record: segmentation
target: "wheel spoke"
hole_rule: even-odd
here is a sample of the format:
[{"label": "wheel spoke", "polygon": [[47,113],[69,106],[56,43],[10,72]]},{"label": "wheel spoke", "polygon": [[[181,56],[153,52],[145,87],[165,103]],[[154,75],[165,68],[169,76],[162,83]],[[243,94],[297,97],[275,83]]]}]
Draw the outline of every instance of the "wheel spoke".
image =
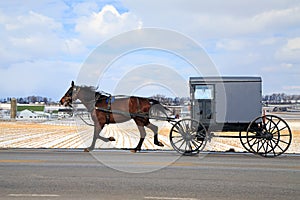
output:
[{"label": "wheel spoke", "polygon": [[247,141],[250,142],[255,139],[258,139],[255,137],[251,138],[250,137],[250,140]]},{"label": "wheel spoke", "polygon": [[272,129],[273,130],[268,131],[271,133],[273,133],[273,131],[274,131],[277,126],[278,128],[278,126],[280,122],[279,120]]},{"label": "wheel spoke", "polygon": [[256,137],[255,139],[257,140],[251,145],[251,144],[248,145],[252,148],[255,144],[259,143],[259,141]]},{"label": "wheel spoke", "polygon": [[279,142],[281,142],[289,145],[289,143],[285,141],[275,138],[273,139],[276,140]]},{"label": "wheel spoke", "polygon": [[286,150],[283,150],[279,144],[275,147],[279,147],[281,149],[282,153]]},{"label": "wheel spoke", "polygon": [[265,141],[265,143],[263,143],[267,145],[264,145],[266,147],[264,148],[266,155],[268,153],[268,149],[269,145],[268,142],[270,141]]},{"label": "wheel spoke", "polygon": [[201,146],[199,145],[194,141],[192,140],[193,145],[195,146],[195,150],[196,150]]},{"label": "wheel spoke", "polygon": [[272,116],[271,119],[268,121],[270,122],[269,125],[269,129],[268,130],[272,129],[271,128],[272,122]]},{"label": "wheel spoke", "polygon": [[272,150],[272,140],[268,141],[267,142],[267,146],[271,148]]},{"label": "wheel spoke", "polygon": [[172,136],[172,138],[182,138],[182,136]]},{"label": "wheel spoke", "polygon": [[[181,135],[185,133],[185,132],[182,126],[180,125],[182,124],[176,124],[175,126]],[[178,126],[177,127],[177,125],[178,125]]]},{"label": "wheel spoke", "polygon": [[262,128],[266,130],[267,128],[267,126],[269,123],[270,122],[268,118],[267,120],[268,120],[266,124],[265,120],[263,120],[263,124]]},{"label": "wheel spoke", "polygon": [[175,142],[173,143],[176,144],[184,140],[183,138],[179,140]]},{"label": "wheel spoke", "polygon": [[178,149],[182,149],[181,148],[185,142],[185,140],[183,140],[183,141]]},{"label": "wheel spoke", "polygon": [[261,149],[262,147],[265,151],[265,149],[264,145],[266,141],[264,139],[262,143],[261,141],[261,145],[259,149],[257,147],[257,151],[258,153]]},{"label": "wheel spoke", "polygon": [[176,131],[178,130],[173,129],[174,132],[179,133],[181,132]]},{"label": "wheel spoke", "polygon": [[286,128],[287,128],[289,127],[285,126],[284,127],[276,131],[275,133],[278,133]]},{"label": "wheel spoke", "polygon": [[181,135],[185,133],[185,131],[181,124],[179,123],[178,123],[173,126],[177,129],[178,133],[182,134]]},{"label": "wheel spoke", "polygon": [[[205,137],[206,136],[205,132],[206,134],[206,130],[204,129],[203,129],[197,133],[200,133],[200,135]],[[203,133],[204,133],[204,134],[203,135]]]},{"label": "wheel spoke", "polygon": [[275,149],[273,146],[272,141],[274,140],[270,141],[271,148],[273,152],[274,156],[276,156]]},{"label": "wheel spoke", "polygon": [[191,143],[192,142],[188,142],[189,146],[191,151],[193,151],[193,149]]},{"label": "wheel spoke", "polygon": [[261,143],[257,143],[257,148],[256,152],[258,153],[261,147],[259,149],[259,144]]},{"label": "wheel spoke", "polygon": [[183,121],[184,124],[183,129],[185,133],[187,133],[189,129],[188,124],[187,125],[186,121]]},{"label": "wheel spoke", "polygon": [[185,152],[187,152],[187,148],[188,144],[187,141],[185,147]]}]

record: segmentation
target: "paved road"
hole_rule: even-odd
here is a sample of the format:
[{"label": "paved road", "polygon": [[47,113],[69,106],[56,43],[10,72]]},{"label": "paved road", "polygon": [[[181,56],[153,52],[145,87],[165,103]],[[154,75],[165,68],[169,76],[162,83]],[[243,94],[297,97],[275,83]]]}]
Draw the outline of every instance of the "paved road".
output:
[{"label": "paved road", "polygon": [[98,151],[91,154],[73,151],[43,150],[0,150],[0,193],[1,199],[79,199],[159,199],[168,200],[223,199],[285,199],[298,199],[300,195],[300,156],[288,156],[272,159],[261,158],[250,154],[213,154],[190,157],[180,157],[174,152],[144,152],[133,154],[126,151]]}]

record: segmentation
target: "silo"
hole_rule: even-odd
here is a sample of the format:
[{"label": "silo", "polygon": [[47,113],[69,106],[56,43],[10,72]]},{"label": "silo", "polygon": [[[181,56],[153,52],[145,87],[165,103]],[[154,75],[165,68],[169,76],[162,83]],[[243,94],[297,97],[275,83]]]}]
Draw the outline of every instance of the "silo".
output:
[{"label": "silo", "polygon": [[17,107],[17,100],[14,98],[12,98],[11,101],[11,108],[10,115],[11,119],[16,119]]}]

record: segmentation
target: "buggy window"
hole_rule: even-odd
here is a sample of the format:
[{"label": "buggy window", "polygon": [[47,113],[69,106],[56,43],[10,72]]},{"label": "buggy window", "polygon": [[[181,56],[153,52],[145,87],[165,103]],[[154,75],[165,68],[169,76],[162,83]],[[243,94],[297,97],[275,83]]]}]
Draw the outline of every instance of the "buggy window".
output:
[{"label": "buggy window", "polygon": [[195,86],[194,99],[212,99],[214,98],[214,94],[213,85],[197,85]]}]

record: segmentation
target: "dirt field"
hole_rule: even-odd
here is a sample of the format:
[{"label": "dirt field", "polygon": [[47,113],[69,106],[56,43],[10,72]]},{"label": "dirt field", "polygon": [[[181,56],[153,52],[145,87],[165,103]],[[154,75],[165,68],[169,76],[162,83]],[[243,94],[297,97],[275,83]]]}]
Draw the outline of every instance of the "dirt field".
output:
[{"label": "dirt field", "polygon": [[[0,148],[83,148],[87,147],[91,144],[93,132],[92,127],[73,124],[73,125],[68,124],[64,125],[56,124],[32,123],[24,122],[0,122]],[[128,122],[126,123],[106,126],[101,134],[106,137],[113,136],[115,137],[117,141],[108,143],[98,140],[96,146],[98,148],[132,148],[137,145],[139,138],[139,134],[137,128],[133,122]],[[166,146],[162,148],[153,145],[153,133],[149,130],[147,130],[147,136],[143,148],[146,149],[172,149],[172,148],[169,142],[169,132],[171,125],[166,122],[157,122],[156,125],[160,126],[159,133],[159,138]],[[239,139],[231,139],[213,138],[211,142],[207,145],[206,150],[213,151],[226,151],[233,148],[236,152],[245,151],[245,150],[240,143]],[[289,153],[300,153],[300,120],[287,120],[288,123],[292,130],[293,136],[291,145],[288,150]],[[225,134],[238,135],[238,133],[220,133],[224,135]]]}]

